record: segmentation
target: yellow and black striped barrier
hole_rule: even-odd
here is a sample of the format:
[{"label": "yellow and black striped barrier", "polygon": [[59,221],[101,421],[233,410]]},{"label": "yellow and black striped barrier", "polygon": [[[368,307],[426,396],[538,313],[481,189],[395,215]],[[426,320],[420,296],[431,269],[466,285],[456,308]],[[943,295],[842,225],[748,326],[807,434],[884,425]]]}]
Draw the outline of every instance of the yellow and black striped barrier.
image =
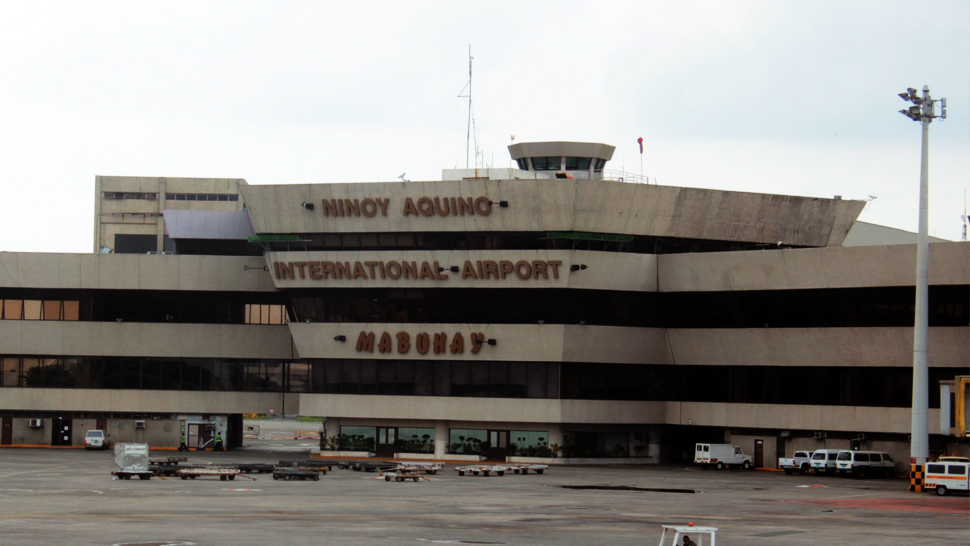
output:
[{"label": "yellow and black striped barrier", "polygon": [[924,476],[923,469],[923,465],[915,464],[911,465],[910,479],[911,481],[909,489],[910,492],[922,492],[924,487],[923,480]]}]

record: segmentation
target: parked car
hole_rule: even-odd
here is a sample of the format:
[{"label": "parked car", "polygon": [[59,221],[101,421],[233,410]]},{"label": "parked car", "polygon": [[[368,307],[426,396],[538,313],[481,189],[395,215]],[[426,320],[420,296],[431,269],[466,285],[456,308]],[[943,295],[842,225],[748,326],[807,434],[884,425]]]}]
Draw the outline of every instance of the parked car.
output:
[{"label": "parked car", "polygon": [[103,430],[88,430],[85,435],[84,442],[84,446],[86,450],[96,449],[103,450],[109,449],[108,434]]},{"label": "parked car", "polygon": [[813,452],[811,459],[810,466],[813,471],[817,473],[821,473],[834,474],[837,469],[837,456],[841,450],[833,449],[821,449]]},{"label": "parked car", "polygon": [[796,471],[804,475],[809,473],[810,469],[810,464],[812,455],[812,451],[796,451],[793,458],[778,458],[778,467],[783,469],[787,475],[791,475]]},{"label": "parked car", "polygon": [[844,476],[849,475],[859,478],[864,478],[870,476],[878,476],[887,477],[892,475],[895,464],[889,453],[872,451],[851,451],[845,450],[838,453],[837,460],[837,471]]}]

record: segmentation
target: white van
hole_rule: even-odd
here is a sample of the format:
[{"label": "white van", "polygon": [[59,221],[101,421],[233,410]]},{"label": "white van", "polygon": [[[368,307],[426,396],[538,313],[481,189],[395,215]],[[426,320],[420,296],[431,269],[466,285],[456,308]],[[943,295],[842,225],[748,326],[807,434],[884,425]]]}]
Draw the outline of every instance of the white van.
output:
[{"label": "white van", "polygon": [[926,464],[923,483],[925,488],[935,490],[940,497],[946,495],[951,491],[970,491],[970,462],[940,461]]},{"label": "white van", "polygon": [[820,473],[835,474],[837,467],[837,459],[838,453],[842,450],[832,449],[821,449],[813,452],[810,463],[811,469],[816,473]]},{"label": "white van", "polygon": [[889,453],[872,451],[853,451],[845,450],[838,453],[837,460],[837,470],[844,476],[850,474],[855,477],[862,478],[869,476],[877,476],[888,477],[893,474],[895,464]]},{"label": "white van", "polygon": [[85,435],[84,442],[84,446],[86,450],[95,449],[108,449],[109,445],[108,436],[104,430],[88,430]]},{"label": "white van", "polygon": [[695,445],[695,455],[694,464],[701,464],[702,468],[707,469],[709,465],[714,465],[718,470],[722,469],[727,465],[739,465],[746,470],[753,467],[751,456],[743,453],[741,447],[728,444],[703,444],[699,443]]}]

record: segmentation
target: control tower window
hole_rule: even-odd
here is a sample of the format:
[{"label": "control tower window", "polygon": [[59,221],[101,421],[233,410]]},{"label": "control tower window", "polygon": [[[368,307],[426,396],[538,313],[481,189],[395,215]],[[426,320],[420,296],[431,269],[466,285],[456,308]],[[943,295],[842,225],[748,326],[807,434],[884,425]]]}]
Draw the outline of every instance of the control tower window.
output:
[{"label": "control tower window", "polygon": [[565,159],[565,170],[589,170],[591,159],[584,157],[579,157],[567,156]]},{"label": "control tower window", "polygon": [[520,158],[516,160],[518,165],[519,170],[529,170],[528,165],[528,159],[526,158]]},{"label": "control tower window", "polygon": [[555,156],[557,157],[531,157],[534,171],[561,170],[561,157]]}]

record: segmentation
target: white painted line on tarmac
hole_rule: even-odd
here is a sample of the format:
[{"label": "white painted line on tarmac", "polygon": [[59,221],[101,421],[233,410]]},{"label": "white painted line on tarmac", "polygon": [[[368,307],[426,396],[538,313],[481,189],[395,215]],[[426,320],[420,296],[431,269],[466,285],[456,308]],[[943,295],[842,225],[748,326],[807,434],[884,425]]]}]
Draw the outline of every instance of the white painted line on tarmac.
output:
[{"label": "white painted line on tarmac", "polygon": [[125,543],[116,543],[111,546],[196,546],[196,543],[179,541],[153,541],[149,542]]},{"label": "white painted line on tarmac", "polygon": [[65,470],[69,467],[63,466],[59,466],[57,467],[53,467],[42,469],[17,472],[5,474],[0,474],[0,478],[33,473],[48,472],[55,470]]}]

